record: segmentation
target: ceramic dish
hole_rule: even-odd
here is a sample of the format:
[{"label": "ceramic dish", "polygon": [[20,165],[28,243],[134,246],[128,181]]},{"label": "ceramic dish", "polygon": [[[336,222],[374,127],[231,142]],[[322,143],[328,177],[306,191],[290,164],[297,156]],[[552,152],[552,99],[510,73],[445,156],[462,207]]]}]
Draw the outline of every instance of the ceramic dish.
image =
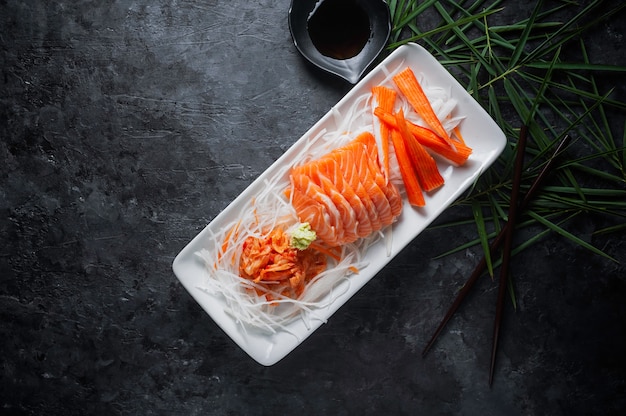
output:
[{"label": "ceramic dish", "polygon": [[389,7],[384,0],[360,0],[353,2],[359,5],[369,17],[370,23],[370,33],[368,41],[360,52],[355,56],[348,59],[337,59],[324,55],[315,47],[308,30],[308,22],[313,12],[320,4],[320,0],[292,0],[288,15],[289,28],[295,45],[301,55],[318,68],[341,77],[352,84],[356,84],[363,74],[385,48],[391,31],[391,24]]},{"label": "ceramic dish", "polygon": [[202,249],[213,250],[215,244],[209,237],[237,218],[238,213],[264,185],[264,181],[268,179],[302,152],[309,138],[319,134],[324,129],[333,129],[335,124],[334,117],[350,106],[355,98],[369,92],[373,86],[381,83],[390,74],[408,65],[420,72],[429,85],[445,87],[457,102],[457,111],[466,116],[461,125],[461,132],[473,152],[466,164],[446,171],[446,184],[427,198],[426,207],[418,210],[411,207],[406,203],[402,214],[393,226],[393,237],[390,249],[383,240],[369,248],[367,255],[368,265],[357,274],[350,277],[348,289],[325,309],[318,311],[323,319],[328,319],[396,255],[415,238],[443,211],[465,191],[469,188],[476,178],[492,164],[504,149],[506,139],[502,131],[491,118],[434,57],[419,45],[409,44],[399,48],[375,68],[320,120],[222,212],[179,253],[172,264],[174,272],[184,287],[229,337],[257,362],[265,366],[273,365],[292,351],[321,325],[323,321],[304,322],[301,318],[295,320],[288,326],[288,331],[280,330],[273,334],[244,328],[227,313],[225,302],[221,296],[210,294],[203,290],[207,276],[204,263],[194,254]]}]

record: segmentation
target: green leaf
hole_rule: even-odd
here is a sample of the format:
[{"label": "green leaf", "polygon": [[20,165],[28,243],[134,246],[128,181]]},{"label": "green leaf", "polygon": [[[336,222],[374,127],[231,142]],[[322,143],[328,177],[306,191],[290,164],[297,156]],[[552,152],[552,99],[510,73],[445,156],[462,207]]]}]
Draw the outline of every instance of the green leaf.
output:
[{"label": "green leaf", "polygon": [[[434,36],[434,35],[446,32],[454,28],[484,17],[497,12],[502,9],[497,10],[493,10],[487,11],[458,20],[428,31],[391,44],[389,46],[390,49],[394,49],[404,44],[411,42],[415,42],[421,39]],[[433,1],[428,3],[433,3],[437,4],[438,2]],[[403,24],[403,22],[399,22],[399,26]]]},{"label": "green leaf", "polygon": [[530,17],[519,38],[519,42],[518,42],[512,55],[509,62],[509,67],[515,67],[518,63],[523,52],[527,44],[528,39],[532,29],[534,28],[534,23],[536,20],[541,8],[543,4],[543,0],[539,0],[536,4],[534,9]]},{"label": "green leaf", "polygon": [[553,64],[549,62],[537,61],[525,64],[526,68],[538,69],[547,69],[552,66],[554,70],[577,71],[590,71],[613,72],[622,72],[626,71],[626,67],[622,66],[605,64],[583,63],[559,63]]},{"label": "green leaf", "polygon": [[493,278],[494,275],[488,238],[488,234],[486,229],[481,206],[477,201],[472,201],[472,208],[477,228],[479,238],[483,251],[485,257],[486,263],[488,269],[489,275]]},{"label": "green leaf", "polygon": [[545,75],[536,95],[535,99],[533,100],[531,109],[525,121],[525,125],[529,126],[531,125],[536,111],[538,107],[540,102],[544,99],[544,94],[548,86],[552,76],[554,65],[557,61],[560,54],[560,47],[555,54],[551,63]]},{"label": "green leaf", "polygon": [[617,260],[605,253],[599,249],[579,238],[542,216],[537,214],[534,211],[530,210],[526,212],[533,218],[551,230],[565,237],[572,242],[594,253],[610,260],[614,262],[619,263]]},{"label": "green leaf", "polygon": [[[526,168],[522,180],[522,190],[527,190],[551,156],[556,146],[566,134],[574,138],[564,155],[557,160],[549,181],[530,206],[532,214],[522,216],[516,228],[541,227],[545,229],[514,247],[513,254],[529,248],[553,231],[601,256],[601,251],[565,230],[563,224],[579,215],[599,215],[622,222],[626,216],[626,123],[620,118],[616,129],[615,114],[622,118],[626,110],[626,101],[611,91],[601,91],[600,76],[626,74],[625,64],[610,65],[588,57],[584,42],[587,33],[597,30],[607,19],[615,19],[626,3],[595,0],[581,4],[575,1],[551,2],[538,1],[528,16],[509,16],[507,24],[499,26],[490,25],[490,17],[503,11],[501,0],[429,1],[393,0],[389,6],[398,10],[394,16],[394,31],[403,35],[391,38],[390,50],[408,42],[419,42],[444,65],[503,130],[508,141],[502,154],[453,205],[466,210],[466,217],[457,221],[428,227],[467,227],[473,225],[478,231],[476,239],[456,244],[441,257],[478,245],[487,254],[485,244],[499,232],[506,218],[510,202],[511,178],[516,142],[521,124],[528,124],[530,139],[527,146]],[[597,232],[621,232],[626,226],[618,224]],[[492,275],[502,260],[493,257],[488,273]],[[515,294],[511,283],[509,289],[513,300]]]}]

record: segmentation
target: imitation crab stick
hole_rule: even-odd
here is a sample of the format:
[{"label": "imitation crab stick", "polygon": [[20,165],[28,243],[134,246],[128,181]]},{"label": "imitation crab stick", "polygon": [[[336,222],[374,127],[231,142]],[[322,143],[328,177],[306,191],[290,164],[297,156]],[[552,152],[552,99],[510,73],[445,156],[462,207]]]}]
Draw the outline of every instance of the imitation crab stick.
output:
[{"label": "imitation crab stick", "polygon": [[[393,110],[397,94],[396,90],[381,85],[373,87],[372,92],[379,108],[386,112],[392,112]],[[390,131],[389,126],[381,122],[380,126],[382,157],[382,164],[386,175],[389,175],[389,171],[390,167],[389,162],[389,148],[390,136],[389,138]]]},{"label": "imitation crab stick", "polygon": [[454,148],[451,138],[441,123],[434,111],[428,99],[411,68],[407,67],[392,78],[394,82],[413,108],[433,131],[445,140],[448,144]]},{"label": "imitation crab stick", "polygon": [[395,115],[399,131],[404,141],[407,150],[412,160],[414,169],[416,173],[421,186],[427,192],[431,191],[443,185],[444,180],[439,171],[435,161],[415,138],[409,130],[405,120],[403,110],[401,110]]},{"label": "imitation crab stick", "polygon": [[419,207],[423,207],[425,204],[425,200],[416,175],[415,174],[409,153],[402,136],[398,129],[393,129],[391,132],[391,136],[394,149],[407,195],[408,200],[411,205]]},{"label": "imitation crab stick", "polygon": [[464,142],[458,141],[454,141],[454,145],[453,147],[443,143],[442,139],[431,130],[412,123],[408,123],[409,129],[418,142],[450,161],[460,166],[464,164],[472,153],[472,148],[468,147]]},{"label": "imitation crab stick", "polygon": [[[406,119],[407,127],[419,143],[446,159],[458,165],[462,165],[465,163],[472,152],[472,149],[464,144],[464,142],[455,142],[455,150],[446,143],[430,129],[417,125]],[[374,114],[378,117],[380,121],[392,128],[398,128],[396,120],[393,114],[384,111],[380,108],[376,108]]]}]

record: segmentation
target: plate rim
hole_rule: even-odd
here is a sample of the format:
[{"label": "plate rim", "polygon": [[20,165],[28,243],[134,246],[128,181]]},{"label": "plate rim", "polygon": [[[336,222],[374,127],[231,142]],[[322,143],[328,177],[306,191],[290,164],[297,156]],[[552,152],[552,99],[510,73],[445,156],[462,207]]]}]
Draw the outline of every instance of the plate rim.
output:
[{"label": "plate rim", "polygon": [[[438,71],[437,77],[442,77],[464,92],[467,105],[472,105],[476,111],[482,114],[495,130],[498,137],[491,138],[495,147],[479,165],[479,169],[471,171],[470,177],[474,180],[490,167],[503,151],[507,141],[505,134],[493,119],[445,68],[425,49],[416,43],[408,43],[396,49],[373,69],[297,140],[273,163],[252,182],[181,249],[172,262],[172,269],[177,278],[190,295],[213,320],[224,333],[254,360],[263,365],[270,366],[280,361],[312,334],[368,282],[373,278],[405,247],[409,244],[456,199],[470,184],[464,184],[461,190],[452,191],[447,202],[435,208],[434,214],[427,218],[425,225],[404,244],[395,248],[393,253],[386,258],[379,267],[375,267],[368,272],[369,277],[361,279],[355,288],[351,288],[347,296],[341,295],[331,303],[323,316],[324,320],[320,319],[309,323],[308,328],[300,337],[294,337],[290,343],[286,340],[293,335],[282,336],[282,340],[278,335],[267,335],[267,345],[253,347],[247,338],[256,334],[243,334],[237,328],[242,325],[235,322],[235,328],[239,333],[234,332],[232,322],[226,322],[223,316],[214,306],[207,303],[208,295],[194,286],[184,266],[194,256],[201,239],[206,237],[213,224],[217,224],[229,215],[229,209],[233,209],[269,175],[295,152],[303,140],[307,139],[333,116],[333,109],[346,105],[364,86],[384,72],[400,58],[414,55],[428,60],[430,65],[435,65]],[[274,345],[278,340],[281,345]]]}]

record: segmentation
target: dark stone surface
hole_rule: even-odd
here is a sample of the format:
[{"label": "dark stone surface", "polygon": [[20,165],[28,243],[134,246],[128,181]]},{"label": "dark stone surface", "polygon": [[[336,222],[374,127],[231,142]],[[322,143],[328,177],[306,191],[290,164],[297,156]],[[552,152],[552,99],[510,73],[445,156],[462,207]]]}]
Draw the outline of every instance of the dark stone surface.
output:
[{"label": "dark stone surface", "polygon": [[[0,1],[0,138],[0,363],[0,413],[9,415],[140,414],[393,414],[468,415],[619,414],[626,406],[626,314],[625,241],[623,237],[591,235],[604,224],[591,216],[576,223],[572,230],[622,261],[618,265],[554,237],[515,258],[518,311],[507,310],[494,387],[488,388],[487,375],[496,287],[486,278],[444,332],[431,354],[422,359],[421,350],[458,289],[477,261],[477,249],[432,261],[433,256],[474,237],[474,230],[427,230],[311,337],[276,366],[261,367],[234,345],[194,302],[172,274],[171,263],[181,248],[350,89],[348,84],[309,68],[297,54],[286,26],[287,0],[239,1]],[[597,29],[592,58],[608,63],[623,64],[623,15]],[[516,3],[513,12],[529,14],[532,3]]]}]

